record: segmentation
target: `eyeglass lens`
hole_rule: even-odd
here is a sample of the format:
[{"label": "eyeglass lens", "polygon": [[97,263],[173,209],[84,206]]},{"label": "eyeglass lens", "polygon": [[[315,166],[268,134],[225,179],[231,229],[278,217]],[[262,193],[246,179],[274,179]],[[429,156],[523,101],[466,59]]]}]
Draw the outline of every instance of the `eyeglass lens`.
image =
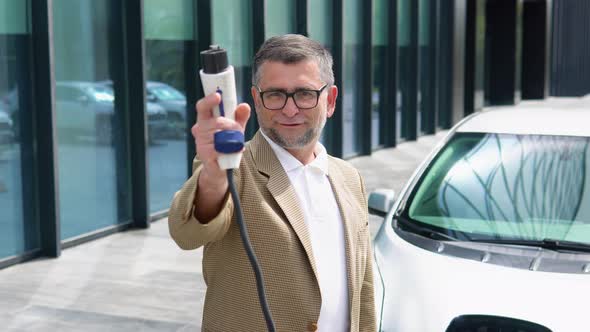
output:
[{"label": "eyeglass lens", "polygon": [[303,109],[307,109],[315,107],[317,104],[319,95],[317,91],[311,90],[300,90],[292,93],[288,93],[281,91],[268,91],[263,94],[263,102],[265,107],[269,109],[281,109],[286,105],[288,97],[292,97],[297,107]]}]

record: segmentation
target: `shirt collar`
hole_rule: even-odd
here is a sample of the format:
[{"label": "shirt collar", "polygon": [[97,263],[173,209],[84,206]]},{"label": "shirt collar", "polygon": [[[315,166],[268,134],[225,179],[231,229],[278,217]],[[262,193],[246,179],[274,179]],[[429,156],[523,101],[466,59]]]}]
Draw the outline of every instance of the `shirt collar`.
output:
[{"label": "shirt collar", "polygon": [[[271,139],[261,130],[259,131],[265,139],[269,144],[280,162],[284,170],[288,173],[296,169],[302,167],[306,167],[301,162],[292,155],[285,149],[277,144]],[[326,175],[328,175],[328,157],[327,152],[324,146],[318,141],[314,149],[315,158],[307,167],[315,168],[319,170]]]}]

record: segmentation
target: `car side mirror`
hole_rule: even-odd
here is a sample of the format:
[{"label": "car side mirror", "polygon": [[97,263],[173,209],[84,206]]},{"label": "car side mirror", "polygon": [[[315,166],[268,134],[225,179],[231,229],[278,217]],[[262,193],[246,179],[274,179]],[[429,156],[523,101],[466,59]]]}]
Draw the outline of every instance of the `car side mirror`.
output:
[{"label": "car side mirror", "polygon": [[376,189],[369,194],[368,203],[369,213],[384,217],[389,211],[392,207],[395,201],[395,192],[390,189]]},{"label": "car side mirror", "polygon": [[150,102],[155,102],[157,101],[157,97],[156,96],[152,94],[148,94],[147,97],[147,101]]}]

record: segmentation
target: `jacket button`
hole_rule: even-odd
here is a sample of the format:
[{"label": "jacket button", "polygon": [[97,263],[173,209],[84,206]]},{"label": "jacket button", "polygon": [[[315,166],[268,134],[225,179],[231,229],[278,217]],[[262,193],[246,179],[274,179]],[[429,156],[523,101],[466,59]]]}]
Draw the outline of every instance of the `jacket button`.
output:
[{"label": "jacket button", "polygon": [[310,322],[308,325],[308,331],[312,332],[317,331],[317,329],[318,327],[316,322]]}]

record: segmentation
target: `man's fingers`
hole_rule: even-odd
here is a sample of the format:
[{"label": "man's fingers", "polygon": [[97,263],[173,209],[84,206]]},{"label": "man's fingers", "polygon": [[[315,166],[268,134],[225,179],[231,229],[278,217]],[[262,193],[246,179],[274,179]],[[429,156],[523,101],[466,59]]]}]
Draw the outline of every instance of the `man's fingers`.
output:
[{"label": "man's fingers", "polygon": [[199,139],[208,141],[212,141],[215,132],[222,130],[237,130],[243,132],[244,130],[243,126],[239,123],[230,119],[223,117],[216,117],[208,119],[199,121],[190,129],[195,139]]},{"label": "man's fingers", "polygon": [[[213,108],[219,104],[221,100],[220,94],[213,93],[198,101],[196,108],[197,108],[197,123],[191,128],[191,132],[199,147],[204,147],[202,146],[213,144],[214,134],[219,131],[226,130],[234,130],[244,132],[246,124],[250,116],[251,112],[250,106],[246,103],[239,104],[235,110],[235,121],[224,117],[214,117],[213,112]],[[207,153],[203,154],[199,151],[200,156],[206,158]]]},{"label": "man's fingers", "polygon": [[235,120],[241,127],[241,131],[243,132],[245,130],[246,124],[249,118],[251,113],[251,109],[248,103],[242,103],[237,106],[237,107],[234,114]]},{"label": "man's fingers", "polygon": [[221,100],[221,96],[217,93],[213,93],[206,96],[198,101],[196,106],[197,118],[198,122],[209,119],[213,117],[213,109],[220,104]]}]

